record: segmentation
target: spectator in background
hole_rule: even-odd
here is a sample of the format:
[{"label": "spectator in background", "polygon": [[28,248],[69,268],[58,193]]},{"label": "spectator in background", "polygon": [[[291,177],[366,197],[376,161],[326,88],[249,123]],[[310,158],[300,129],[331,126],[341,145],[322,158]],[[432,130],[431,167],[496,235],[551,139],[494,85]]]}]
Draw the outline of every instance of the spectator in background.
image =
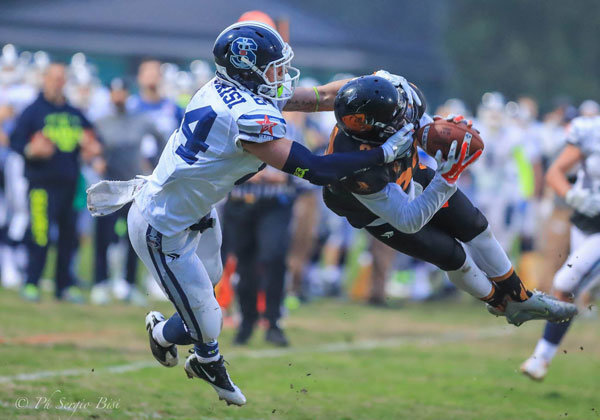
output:
[{"label": "spectator in background", "polygon": [[55,294],[57,298],[75,302],[82,302],[83,298],[76,284],[75,278],[71,270],[71,262],[76,244],[75,217],[73,202],[77,183],[80,172],[80,156],[87,162],[101,155],[101,146],[96,138],[90,123],[79,110],[68,104],[63,92],[66,81],[66,70],[64,64],[52,63],[45,70],[42,91],[34,102],[24,110],[17,120],[11,139],[11,147],[25,157],[25,175],[29,182],[30,236],[27,246],[29,257],[27,272],[27,282],[21,293],[26,300],[38,301],[40,297],[38,283],[46,261],[48,246],[53,239],[54,228],[58,227],[57,248],[56,281]]},{"label": "spectator in background", "polygon": [[166,98],[161,90],[162,85],[161,62],[151,59],[142,62],[139,66],[137,80],[139,88],[139,93],[130,97],[127,102],[127,108],[130,113],[146,115],[152,121],[156,128],[161,134],[163,138],[168,138],[179,125],[182,112],[172,100]]},{"label": "spectator in background", "polygon": [[[27,258],[23,243],[29,219],[27,200],[27,181],[24,175],[24,161],[22,156],[10,149],[9,139],[14,127],[16,119],[23,109],[34,101],[41,86],[41,76],[43,71],[48,64],[48,55],[39,51],[32,55],[24,51],[18,57],[16,48],[10,44],[6,44],[2,49],[2,54],[0,58],[0,141],[2,153],[2,174],[3,194],[2,212],[5,216],[0,254],[2,285],[6,287],[16,288],[22,285]],[[32,57],[34,62],[29,62]]]},{"label": "spectator in background", "polygon": [[[154,151],[162,149],[162,137],[146,117],[128,112],[126,108],[126,102],[129,96],[129,90],[122,79],[113,79],[110,88],[110,96],[112,107],[112,114],[97,121],[96,126],[99,135],[103,142],[106,165],[104,174],[106,179],[126,181],[133,178],[138,174],[149,174],[153,167],[152,162],[156,157]],[[97,304],[106,304],[110,299],[109,286],[108,249],[111,244],[121,242],[127,247],[126,278],[129,287],[126,297],[127,302],[140,305],[145,305],[145,297],[135,285],[138,260],[137,256],[127,237],[127,215],[130,205],[126,205],[118,211],[107,216],[97,218],[95,241],[95,260],[94,283],[91,294],[91,302]]]}]

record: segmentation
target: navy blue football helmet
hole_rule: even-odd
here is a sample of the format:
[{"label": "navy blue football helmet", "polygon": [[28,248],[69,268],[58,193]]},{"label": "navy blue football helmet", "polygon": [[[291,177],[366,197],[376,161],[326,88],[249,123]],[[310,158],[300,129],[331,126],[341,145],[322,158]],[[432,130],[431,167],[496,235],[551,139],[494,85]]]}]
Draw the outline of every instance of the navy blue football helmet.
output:
[{"label": "navy blue football helmet", "polygon": [[[239,87],[245,88],[259,95],[272,100],[286,100],[292,96],[297,85],[300,73],[298,69],[289,66],[294,55],[290,46],[284,41],[276,30],[260,22],[245,21],[236,23],[226,28],[216,39],[213,50],[215,60],[217,76],[230,82]],[[272,69],[272,78],[267,78],[267,72]]]}]

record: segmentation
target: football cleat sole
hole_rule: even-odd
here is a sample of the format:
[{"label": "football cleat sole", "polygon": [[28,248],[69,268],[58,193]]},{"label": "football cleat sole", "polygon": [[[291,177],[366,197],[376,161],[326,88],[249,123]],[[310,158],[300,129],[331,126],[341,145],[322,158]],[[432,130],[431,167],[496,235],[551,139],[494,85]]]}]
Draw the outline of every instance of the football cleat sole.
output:
[{"label": "football cleat sole", "polygon": [[175,367],[178,363],[178,354],[176,345],[174,344],[166,348],[161,346],[153,337],[152,331],[157,324],[165,320],[163,314],[157,311],[151,311],[146,315],[145,322],[149,337],[149,343],[151,351],[155,359],[162,365],[166,367]]}]

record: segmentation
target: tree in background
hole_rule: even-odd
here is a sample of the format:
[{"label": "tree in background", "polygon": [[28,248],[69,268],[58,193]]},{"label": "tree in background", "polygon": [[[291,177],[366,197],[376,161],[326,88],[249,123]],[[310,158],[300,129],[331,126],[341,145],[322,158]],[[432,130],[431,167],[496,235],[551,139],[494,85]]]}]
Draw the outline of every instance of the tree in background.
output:
[{"label": "tree in background", "polygon": [[529,0],[476,1],[470,0],[454,0],[447,9],[444,42],[450,66],[447,83],[447,95],[464,98],[472,107],[479,103],[483,91],[498,90],[511,98],[521,94],[530,94],[537,98],[544,109],[550,107],[554,99],[561,95],[569,95],[576,103],[588,98],[600,99],[600,49],[597,44],[600,37],[600,2],[595,0],[578,0],[573,2]]}]

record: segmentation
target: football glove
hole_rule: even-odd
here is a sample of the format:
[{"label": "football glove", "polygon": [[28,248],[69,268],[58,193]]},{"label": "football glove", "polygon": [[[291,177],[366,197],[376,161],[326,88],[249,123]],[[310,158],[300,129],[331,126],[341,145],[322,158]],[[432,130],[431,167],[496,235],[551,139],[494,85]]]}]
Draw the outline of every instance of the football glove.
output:
[{"label": "football glove", "polygon": [[385,70],[380,70],[376,72],[373,75],[381,77],[387,80],[393,84],[396,88],[400,87],[406,92],[408,99],[409,104],[412,105],[421,106],[422,104],[417,92],[413,89],[405,78],[401,76],[392,74]]},{"label": "football glove", "polygon": [[440,150],[436,151],[435,159],[437,163],[437,167],[436,172],[440,174],[449,185],[455,184],[461,174],[466,168],[477,160],[481,155],[483,151],[479,150],[467,159],[466,156],[470,145],[470,141],[463,141],[461,148],[460,155],[456,156],[458,142],[455,139],[451,144],[447,159],[444,161],[442,157],[442,151]]},{"label": "football glove", "polygon": [[569,205],[577,211],[589,217],[597,216],[600,212],[600,194],[592,193],[591,189],[576,187],[572,187],[566,194],[565,199],[568,205]]},{"label": "football glove", "polygon": [[386,142],[380,146],[383,150],[384,154],[384,162],[389,163],[407,154],[412,148],[413,142],[414,124],[408,124],[388,138]]}]

